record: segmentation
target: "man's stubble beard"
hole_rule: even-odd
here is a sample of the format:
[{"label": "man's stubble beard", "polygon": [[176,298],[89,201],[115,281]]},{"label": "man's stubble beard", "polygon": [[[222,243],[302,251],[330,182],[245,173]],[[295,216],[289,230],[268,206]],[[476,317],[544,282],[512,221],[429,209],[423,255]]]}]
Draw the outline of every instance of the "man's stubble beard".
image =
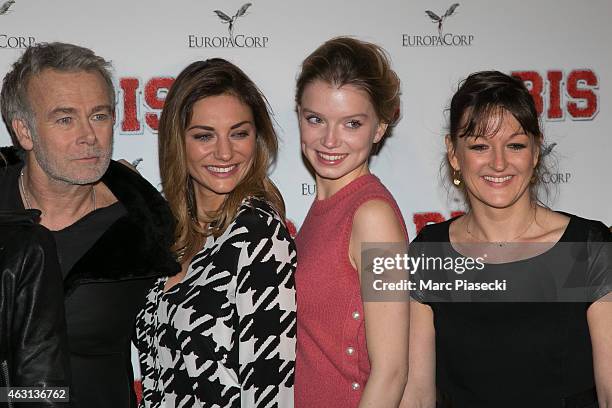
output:
[{"label": "man's stubble beard", "polygon": [[63,158],[64,160],[58,160],[48,153],[48,149],[42,144],[39,136],[33,126],[31,128],[31,134],[33,145],[33,150],[35,158],[38,164],[48,177],[58,181],[73,185],[85,185],[98,182],[102,177],[108,168],[112,155],[112,149],[113,145],[112,141],[107,151],[99,146],[86,153],[99,157],[99,161],[95,166],[95,173],[88,177],[79,177],[79,175],[67,174],[61,167],[61,161],[67,162],[72,158]]}]

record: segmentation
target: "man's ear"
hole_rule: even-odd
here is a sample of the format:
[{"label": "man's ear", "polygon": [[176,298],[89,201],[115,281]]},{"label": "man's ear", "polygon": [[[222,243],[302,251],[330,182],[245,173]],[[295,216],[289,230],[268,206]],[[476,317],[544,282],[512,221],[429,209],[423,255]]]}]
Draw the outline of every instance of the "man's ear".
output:
[{"label": "man's ear", "polygon": [[374,144],[380,142],[385,134],[388,127],[388,123],[386,123],[380,122],[378,125],[375,136],[374,140]]},{"label": "man's ear", "polygon": [[461,171],[460,170],[459,162],[456,156],[456,150],[451,138],[449,134],[445,136],[445,141],[447,152],[447,159],[453,170],[457,171]]},{"label": "man's ear", "polygon": [[24,150],[29,151],[33,150],[33,144],[32,133],[29,127],[23,119],[12,119],[11,125],[19,143]]}]

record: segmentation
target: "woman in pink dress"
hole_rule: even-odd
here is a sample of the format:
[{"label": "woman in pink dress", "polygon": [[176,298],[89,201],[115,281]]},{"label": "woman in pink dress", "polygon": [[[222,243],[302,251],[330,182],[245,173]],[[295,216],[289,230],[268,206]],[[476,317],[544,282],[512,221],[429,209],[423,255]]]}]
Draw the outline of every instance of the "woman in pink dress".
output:
[{"label": "woman in pink dress", "polygon": [[407,235],[401,212],[392,196],[376,176],[370,173],[368,162],[372,152],[383,139],[399,115],[399,78],[391,68],[384,50],[373,44],[340,36],[326,42],[305,59],[297,83],[296,100],[303,155],[315,174],[317,195],[296,239],[299,260],[296,275],[298,311],[298,342],[296,364],[295,402],[296,408],[327,407],[396,407],[400,402],[407,375],[409,305],[405,300],[395,301],[364,302],[361,295],[361,282],[365,282],[366,272],[361,266],[361,243],[407,243]]}]

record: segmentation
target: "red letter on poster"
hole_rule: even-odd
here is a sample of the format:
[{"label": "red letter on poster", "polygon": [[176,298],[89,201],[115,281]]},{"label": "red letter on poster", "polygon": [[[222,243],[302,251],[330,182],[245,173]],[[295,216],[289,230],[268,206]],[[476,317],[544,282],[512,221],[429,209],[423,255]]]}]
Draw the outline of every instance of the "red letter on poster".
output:
[{"label": "red letter on poster", "polygon": [[561,119],[563,116],[563,112],[561,106],[561,84],[563,77],[562,71],[548,71],[547,76],[548,81],[549,85],[549,103],[547,111],[547,119]]},{"label": "red letter on poster", "polygon": [[516,72],[512,72],[511,75],[519,78],[525,82],[526,86],[533,98],[535,103],[538,115],[542,113],[543,109],[543,99],[542,95],[543,91],[543,80],[539,73],[534,71],[518,71]]},{"label": "red letter on poster", "polygon": [[593,90],[598,87],[598,80],[593,70],[584,70],[573,70],[569,75],[567,81],[567,92],[570,97],[582,101],[580,104],[574,101],[567,103],[567,109],[572,118],[579,119],[591,119],[596,115],[598,108],[598,102],[597,95]]},{"label": "red letter on poster", "polygon": [[123,92],[123,119],[121,123],[121,128],[122,132],[135,132],[140,131],[140,124],[137,117],[137,106],[136,93],[139,86],[139,81],[137,78],[128,77],[120,79],[120,86]]},{"label": "red letter on poster", "polygon": [[[174,79],[169,77],[156,77],[148,81],[145,87],[145,101],[149,108],[156,110],[162,110],[166,98],[159,98],[159,90],[168,90],[174,81]],[[154,131],[158,131],[159,119],[159,113],[148,113],[144,115],[147,125],[151,127]]]}]

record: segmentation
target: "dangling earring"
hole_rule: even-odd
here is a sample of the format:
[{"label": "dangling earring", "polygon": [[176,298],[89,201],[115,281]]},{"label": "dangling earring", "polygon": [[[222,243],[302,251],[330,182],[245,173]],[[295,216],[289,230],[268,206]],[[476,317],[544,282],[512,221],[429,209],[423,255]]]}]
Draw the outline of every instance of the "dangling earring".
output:
[{"label": "dangling earring", "polygon": [[461,174],[460,171],[456,170],[453,170],[453,184],[458,187],[459,187],[462,182],[461,178]]}]

